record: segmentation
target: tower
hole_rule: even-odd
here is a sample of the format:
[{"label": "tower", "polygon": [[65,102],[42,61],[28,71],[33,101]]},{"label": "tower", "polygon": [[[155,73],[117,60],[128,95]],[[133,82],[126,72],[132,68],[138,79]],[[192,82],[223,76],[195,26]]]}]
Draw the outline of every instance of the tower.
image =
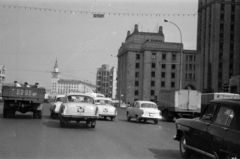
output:
[{"label": "tower", "polygon": [[58,67],[57,58],[54,66],[54,69],[52,73],[52,77],[51,88],[51,92],[54,93],[58,92],[57,87],[58,89],[58,81],[60,78],[60,73]]}]

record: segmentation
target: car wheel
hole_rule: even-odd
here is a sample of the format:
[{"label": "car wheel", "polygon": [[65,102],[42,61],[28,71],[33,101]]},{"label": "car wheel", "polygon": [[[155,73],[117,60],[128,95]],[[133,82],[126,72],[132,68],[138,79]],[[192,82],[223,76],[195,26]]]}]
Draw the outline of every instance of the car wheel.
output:
[{"label": "car wheel", "polygon": [[104,120],[108,119],[106,118],[108,117],[104,116]]},{"label": "car wheel", "polygon": [[60,126],[63,128],[65,125],[65,121],[63,121],[60,117]]},{"label": "car wheel", "polygon": [[158,124],[158,120],[156,118],[154,121],[155,124]]},{"label": "car wheel", "polygon": [[91,128],[95,128],[96,124],[96,120],[93,120],[89,123],[91,123]]},{"label": "car wheel", "polygon": [[128,111],[127,114],[127,121],[130,121],[131,120],[131,116],[130,118]]},{"label": "car wheel", "polygon": [[53,120],[55,117],[54,113],[52,112],[51,111],[51,115],[50,115]]},{"label": "car wheel", "polygon": [[148,121],[145,119],[142,121],[145,123]]},{"label": "car wheel", "polygon": [[238,158],[234,156],[229,154],[226,154],[225,159],[235,159]]},{"label": "car wheel", "polygon": [[114,121],[115,119],[115,117],[111,117],[111,121]]},{"label": "car wheel", "polygon": [[186,139],[184,134],[183,134],[180,141],[179,146],[180,147],[180,151],[182,158],[189,158],[191,154],[190,155],[190,151],[186,146]]},{"label": "car wheel", "polygon": [[137,122],[140,123],[141,122],[141,118],[137,116],[136,115]]}]

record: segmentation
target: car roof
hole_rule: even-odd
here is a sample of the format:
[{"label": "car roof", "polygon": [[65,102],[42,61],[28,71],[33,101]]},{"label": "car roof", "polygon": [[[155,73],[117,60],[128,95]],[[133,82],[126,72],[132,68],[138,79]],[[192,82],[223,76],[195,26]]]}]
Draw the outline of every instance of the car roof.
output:
[{"label": "car roof", "polygon": [[92,95],[85,93],[69,93],[65,94],[68,96],[75,95],[81,95],[88,96],[94,98]]},{"label": "car roof", "polygon": [[98,99],[102,100],[101,99],[105,100],[109,100],[112,101],[112,99],[111,98],[103,97],[95,97],[95,100],[100,100]]},{"label": "car roof", "polygon": [[65,97],[65,95],[61,94],[57,95],[56,94],[56,98],[61,97]]},{"label": "car roof", "polygon": [[142,103],[146,103],[157,104],[151,101],[146,101],[140,100],[135,102],[139,102],[140,104]]},{"label": "car roof", "polygon": [[235,108],[239,110],[240,110],[240,100],[238,99],[217,99],[215,100],[211,100],[210,103],[214,103],[225,104]]}]

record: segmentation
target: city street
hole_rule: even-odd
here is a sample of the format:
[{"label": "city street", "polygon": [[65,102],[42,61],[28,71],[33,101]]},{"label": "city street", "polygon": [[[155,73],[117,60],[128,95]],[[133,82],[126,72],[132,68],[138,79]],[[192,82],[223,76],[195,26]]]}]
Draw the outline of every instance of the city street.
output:
[{"label": "city street", "polygon": [[170,122],[160,121],[156,126],[151,120],[146,123],[137,123],[133,118],[131,122],[127,122],[125,115],[126,109],[118,108],[118,115],[115,121],[99,119],[95,129],[88,128],[83,122],[79,124],[72,122],[64,128],[60,128],[59,120],[50,118],[49,108],[49,104],[44,104],[43,117],[42,119],[31,119],[32,113],[23,114],[17,113],[15,117],[10,119],[4,119],[2,115],[3,103],[0,103],[0,158],[5,159],[53,159],[66,159],[70,158],[87,159],[180,159],[179,143],[173,140],[173,136],[175,133],[175,126],[174,122]]}]

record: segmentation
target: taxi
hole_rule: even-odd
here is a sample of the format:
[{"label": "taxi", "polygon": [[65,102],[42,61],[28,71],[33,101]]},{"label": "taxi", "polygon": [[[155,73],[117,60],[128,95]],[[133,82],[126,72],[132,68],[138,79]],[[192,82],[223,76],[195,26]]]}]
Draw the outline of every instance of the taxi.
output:
[{"label": "taxi", "polygon": [[78,123],[81,121],[87,122],[86,123],[89,128],[95,128],[96,124],[96,121],[99,116],[98,113],[98,108],[95,104],[94,97],[88,94],[84,93],[67,93],[60,107],[59,114],[60,126],[63,127],[68,123],[74,121]]},{"label": "taxi", "polygon": [[95,103],[98,108],[99,113],[99,117],[103,117],[105,119],[110,118],[111,121],[114,121],[116,116],[117,116],[117,111],[116,106],[115,108],[113,102],[110,98],[102,97],[96,97],[95,99]]},{"label": "taxi", "polygon": [[141,123],[140,122],[142,121],[147,122],[148,120],[152,120],[155,124],[158,124],[158,122],[161,118],[162,119],[161,111],[159,110],[158,109],[158,105],[157,107],[156,103],[149,101],[135,101],[133,106],[128,107],[126,113],[127,119],[129,122],[132,118],[136,118],[137,122]]}]

